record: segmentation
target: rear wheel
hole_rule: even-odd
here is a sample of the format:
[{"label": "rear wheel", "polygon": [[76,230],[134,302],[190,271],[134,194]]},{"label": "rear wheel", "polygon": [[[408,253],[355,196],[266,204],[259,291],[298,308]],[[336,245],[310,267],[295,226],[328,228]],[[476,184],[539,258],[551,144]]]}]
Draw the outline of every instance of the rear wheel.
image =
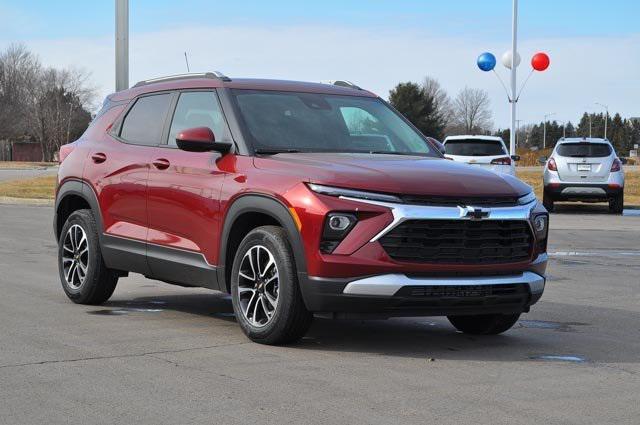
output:
[{"label": "rear wheel", "polygon": [[452,325],[458,330],[467,334],[482,335],[494,335],[502,333],[510,329],[518,320],[521,314],[495,314],[483,315],[461,316],[447,316]]},{"label": "rear wheel", "polygon": [[547,210],[549,212],[553,212],[554,208],[554,201],[549,194],[545,191],[543,194],[543,205]]},{"label": "rear wheel", "polygon": [[609,209],[611,213],[617,214],[621,214],[623,213],[624,205],[624,195],[625,194],[621,193],[609,199]]},{"label": "rear wheel", "polygon": [[58,257],[59,274],[62,286],[69,299],[76,303],[83,304],[101,304],[108,300],[113,293],[117,284],[118,276],[113,270],[107,268],[103,260],[99,243],[98,230],[94,216],[90,210],[85,209],[75,211],[69,216],[62,229],[59,240]]},{"label": "rear wheel", "polygon": [[295,263],[290,245],[284,230],[276,226],[264,226],[252,230],[242,241],[236,253],[232,269],[231,284],[232,299],[235,315],[243,331],[252,341],[264,344],[284,344],[298,340],[306,333],[312,322],[312,315],[305,307],[299,288]]}]

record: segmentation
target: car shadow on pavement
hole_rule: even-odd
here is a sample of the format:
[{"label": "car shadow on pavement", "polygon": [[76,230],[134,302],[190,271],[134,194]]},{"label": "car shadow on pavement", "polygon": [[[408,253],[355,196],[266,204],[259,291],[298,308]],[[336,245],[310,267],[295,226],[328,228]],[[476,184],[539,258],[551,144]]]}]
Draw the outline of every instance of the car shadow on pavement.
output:
[{"label": "car shadow on pavement", "polygon": [[[550,316],[542,312],[552,306],[554,312],[562,312],[560,317],[554,316],[555,321],[547,320],[533,320],[529,314],[522,315],[520,321],[509,331],[501,335],[489,336],[466,335],[455,330],[444,317],[397,318],[386,320],[335,320],[316,318],[307,335],[299,342],[289,345],[288,349],[336,352],[424,359],[428,361],[446,360],[509,361],[531,361],[540,356],[575,356],[589,362],[637,362],[638,342],[629,343],[628,337],[620,338],[610,335],[604,341],[601,334],[611,334],[608,329],[589,323],[589,317],[608,317],[607,328],[623,329],[628,320],[640,324],[640,312],[635,312],[589,306],[585,314],[585,307],[571,304],[545,302],[548,308],[536,313],[536,318]],[[216,293],[203,294],[163,295],[108,302],[102,308],[134,313],[142,312],[172,311],[202,316],[206,320],[212,320],[211,326],[229,325],[237,327],[237,333],[242,332],[236,324],[230,297],[226,294]]]},{"label": "car shadow on pavement", "polygon": [[231,302],[231,298],[228,294],[224,294],[218,292],[177,295],[162,295],[146,297],[140,297],[129,300],[108,301],[102,307],[125,313],[130,312],[156,312],[160,310],[168,310],[185,313],[211,317],[231,322],[235,322],[235,318]]}]

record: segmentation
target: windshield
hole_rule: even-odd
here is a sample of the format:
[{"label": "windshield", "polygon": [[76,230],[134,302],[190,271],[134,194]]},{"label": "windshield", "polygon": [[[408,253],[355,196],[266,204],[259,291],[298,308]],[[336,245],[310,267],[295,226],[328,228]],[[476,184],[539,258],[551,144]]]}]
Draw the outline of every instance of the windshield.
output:
[{"label": "windshield", "polygon": [[446,154],[464,156],[491,156],[506,155],[502,142],[491,140],[465,139],[458,139],[456,140],[450,140],[446,142],[445,147]]},{"label": "windshield", "polygon": [[424,138],[383,102],[376,98],[305,93],[249,90],[235,89],[231,91],[232,97],[240,113],[242,124],[257,153],[300,152],[346,152],[410,154],[438,157],[442,156]]},{"label": "windshield", "polygon": [[600,143],[564,143],[557,146],[557,155],[567,157],[608,157],[611,153],[611,149],[608,144]]}]

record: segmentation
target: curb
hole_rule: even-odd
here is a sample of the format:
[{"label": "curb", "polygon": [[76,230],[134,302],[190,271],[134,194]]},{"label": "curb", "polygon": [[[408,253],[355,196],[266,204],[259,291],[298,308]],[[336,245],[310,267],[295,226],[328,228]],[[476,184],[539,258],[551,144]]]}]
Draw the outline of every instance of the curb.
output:
[{"label": "curb", "polygon": [[25,198],[20,198],[0,196],[0,204],[7,205],[17,205],[40,206],[54,206],[54,200],[52,199]]}]

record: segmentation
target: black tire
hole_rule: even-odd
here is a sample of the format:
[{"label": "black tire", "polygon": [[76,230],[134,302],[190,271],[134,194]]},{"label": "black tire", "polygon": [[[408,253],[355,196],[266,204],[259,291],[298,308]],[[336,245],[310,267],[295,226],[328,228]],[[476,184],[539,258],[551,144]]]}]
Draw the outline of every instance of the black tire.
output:
[{"label": "black tire", "polygon": [[[98,229],[95,219],[91,210],[84,209],[73,212],[66,221],[62,229],[58,243],[58,261],[60,281],[65,292],[69,299],[76,303],[93,305],[102,304],[110,298],[116,287],[118,280],[118,275],[112,270],[107,268],[103,259],[99,242]],[[71,271],[69,255],[74,256],[69,248],[67,236],[72,228],[77,230],[78,225],[84,233],[87,245],[80,245],[86,249],[86,254],[79,256],[86,264],[86,272],[83,280],[80,276],[81,271],[76,272],[80,274],[70,277],[74,283],[76,278],[79,284],[75,285],[69,283],[66,276]]]},{"label": "black tire", "polygon": [[553,212],[554,208],[554,201],[549,194],[548,195],[546,191],[544,192],[543,193],[543,205],[548,212]]},{"label": "black tire", "polygon": [[[295,263],[290,245],[285,232],[281,227],[273,226],[262,226],[251,231],[241,242],[234,259],[231,277],[231,288],[233,308],[238,322],[248,338],[255,342],[263,344],[274,345],[290,343],[298,340],[304,336],[310,327],[313,317],[306,308],[300,291]],[[243,306],[249,313],[251,302],[244,299],[247,305],[241,304],[239,292],[240,279],[246,279],[240,277],[241,267],[248,252],[254,247],[264,247],[273,257],[278,275],[277,284],[277,304],[270,318],[261,326],[253,326],[250,317],[245,317]],[[251,286],[252,279],[243,280],[244,288]],[[245,297],[252,297],[256,294],[250,293]]]},{"label": "black tire", "polygon": [[625,194],[621,193],[620,194],[615,196],[609,200],[609,209],[611,213],[616,214],[621,214],[623,213],[624,205],[624,195]]},{"label": "black tire", "polygon": [[494,314],[484,315],[462,316],[447,316],[452,325],[458,330],[467,334],[480,335],[496,335],[504,332],[511,328],[518,320],[520,316],[519,312],[518,314]]}]

